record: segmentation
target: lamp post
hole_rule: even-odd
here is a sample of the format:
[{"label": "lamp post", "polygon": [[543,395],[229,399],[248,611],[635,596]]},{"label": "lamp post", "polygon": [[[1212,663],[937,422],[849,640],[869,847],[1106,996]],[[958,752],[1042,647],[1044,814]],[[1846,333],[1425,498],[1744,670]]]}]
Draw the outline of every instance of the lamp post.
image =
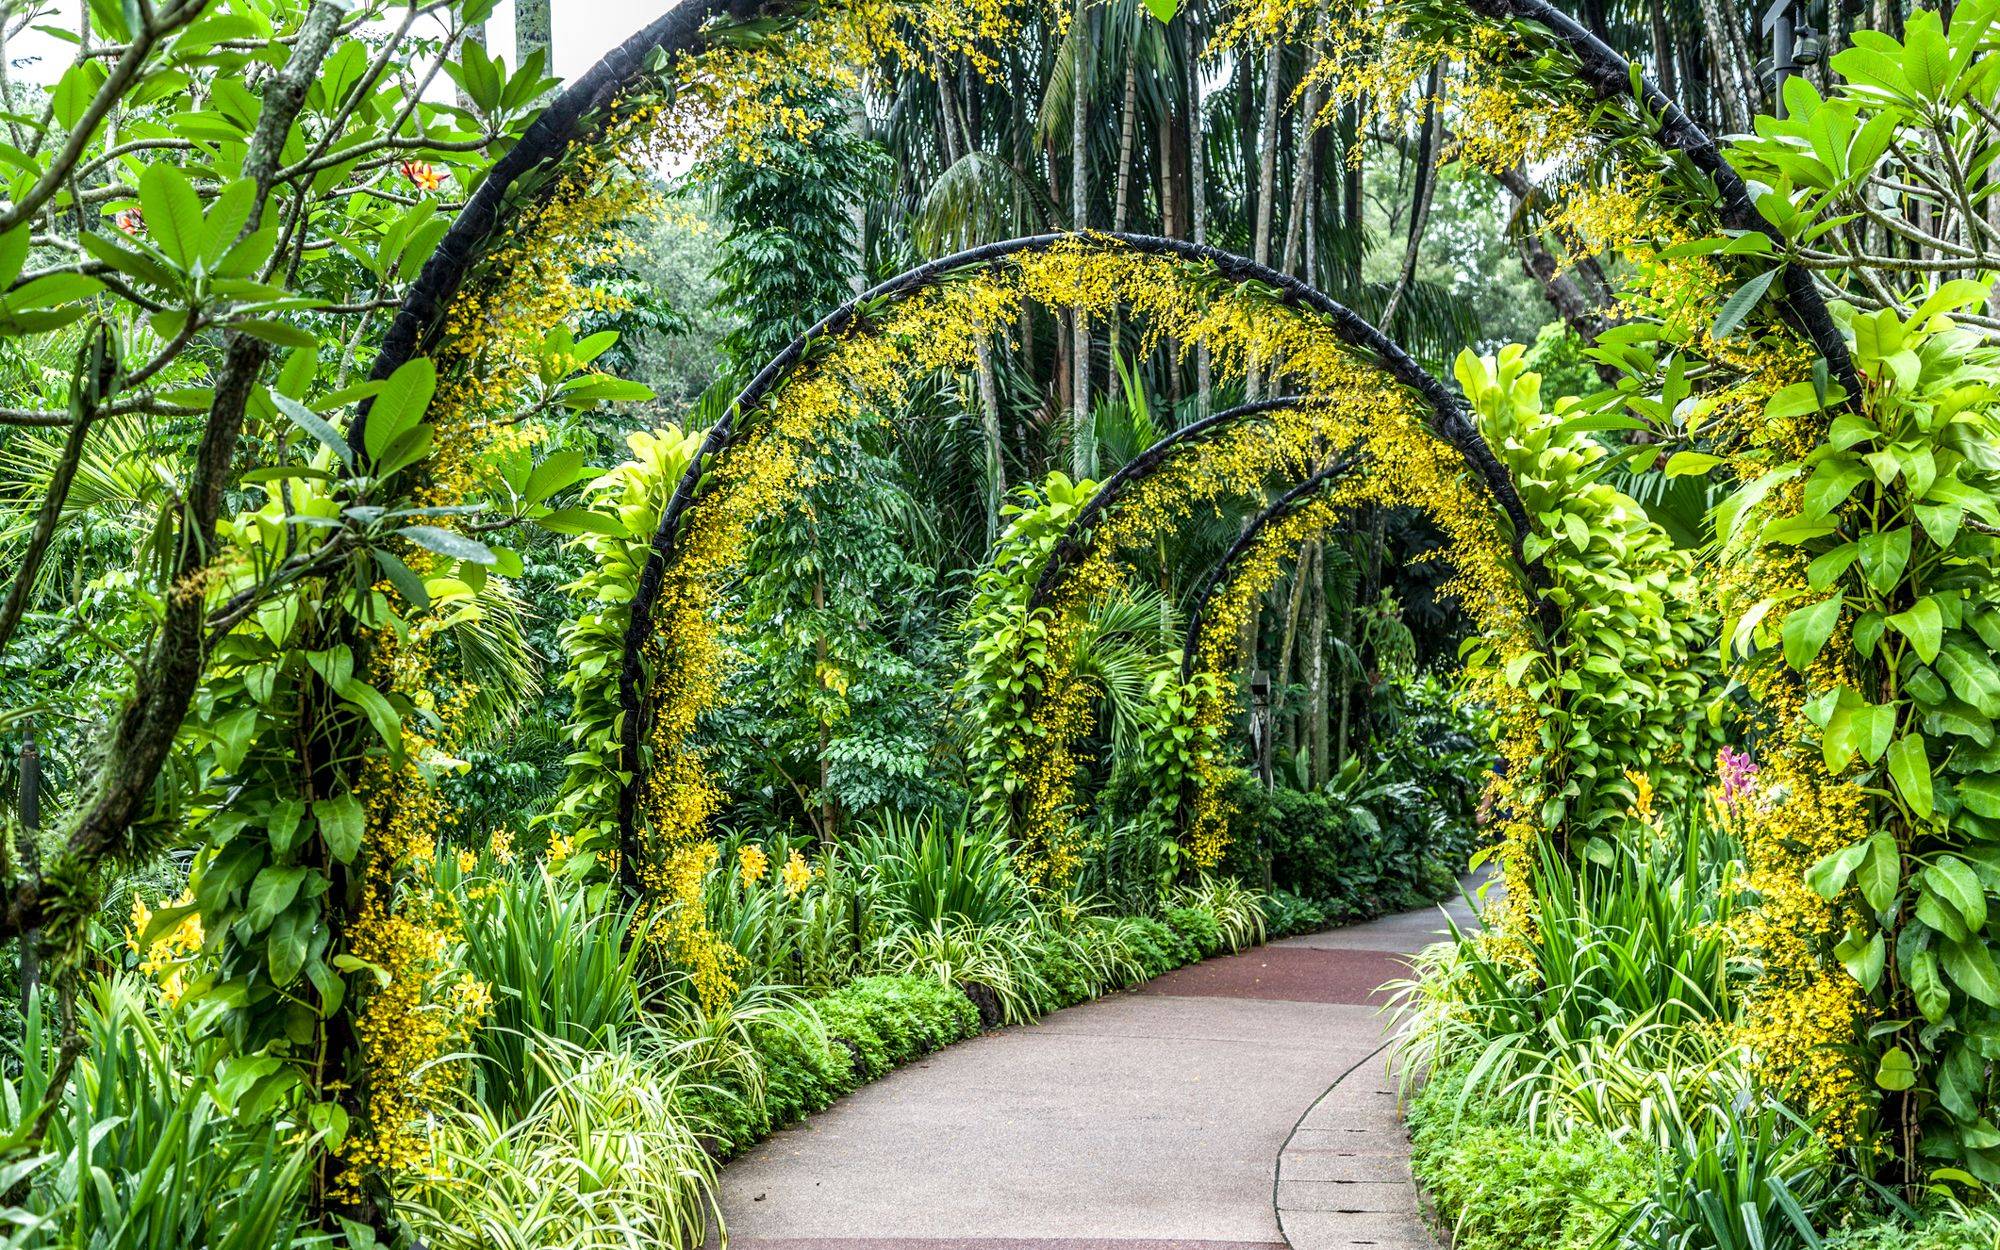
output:
[{"label": "lamp post", "polygon": [[1798,74],[1807,66],[1816,64],[1825,53],[1825,46],[1817,31],[1799,21],[1798,7],[1801,0],[1774,0],[1760,20],[1760,28],[1770,43],[1771,55],[1759,64],[1760,75],[1771,92],[1774,116],[1782,120],[1787,116],[1783,88],[1787,79]]}]

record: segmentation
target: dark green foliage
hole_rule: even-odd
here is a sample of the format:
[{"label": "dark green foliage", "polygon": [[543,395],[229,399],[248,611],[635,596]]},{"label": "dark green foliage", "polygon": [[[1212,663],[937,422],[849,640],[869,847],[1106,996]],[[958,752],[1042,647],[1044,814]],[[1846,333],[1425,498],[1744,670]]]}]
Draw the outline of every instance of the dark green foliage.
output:
[{"label": "dark green foliage", "polygon": [[1267,939],[1271,940],[1294,935],[1315,932],[1328,927],[1331,922],[1327,911],[1322,905],[1286,889],[1279,888],[1265,896],[1263,902]]},{"label": "dark green foliage", "polygon": [[1164,913],[1163,919],[1170,931],[1180,940],[1182,953],[1188,956],[1183,962],[1194,962],[1214,954],[1223,945],[1216,917],[1201,909],[1193,907],[1172,907]]},{"label": "dark green foliage", "polygon": [[860,1080],[874,1080],[900,1065],[979,1031],[976,1011],[963,993],[928,979],[878,975],[858,980],[813,1004],[830,1034],[853,1049],[855,1071]]},{"label": "dark green foliage", "polygon": [[1035,975],[1046,988],[1048,1008],[1052,1010],[1073,1005],[1091,998],[1096,991],[1096,981],[1076,951],[1066,944],[1049,944],[1041,950],[1035,965]]},{"label": "dark green foliage", "polygon": [[874,976],[859,979],[832,993],[775,1014],[751,1026],[750,1035],[765,1086],[761,1108],[729,1079],[690,1092],[689,1105],[726,1153],[734,1154],[775,1129],[823,1109],[855,1088],[936,1049],[978,1033],[978,1011],[962,992],[927,978],[911,976]]},{"label": "dark green foliage", "polygon": [[860,264],[852,228],[852,208],[886,167],[881,148],[856,136],[835,99],[795,97],[784,102],[803,111],[808,133],[799,138],[778,129],[762,137],[761,158],[754,162],[725,159],[706,163],[696,169],[728,223],[715,276],[721,284],[716,303],[741,321],[723,340],[722,348],[733,365],[747,377],[816,320],[854,294],[850,283]]},{"label": "dark green foliage", "polygon": [[1351,797],[1281,788],[1266,792],[1246,775],[1231,785],[1230,798],[1236,804],[1232,827],[1232,856],[1226,867],[1247,876],[1255,847],[1270,848],[1273,885],[1313,901],[1323,907],[1327,921],[1346,922],[1404,910],[1450,896],[1469,854],[1461,839],[1447,836],[1421,790],[1405,781],[1357,785]]},{"label": "dark green foliage", "polygon": [[[746,555],[750,576],[730,612],[744,626],[739,646],[752,662],[738,669],[708,746],[729,765],[728,791],[749,800],[736,818],[749,828],[808,825],[832,837],[848,812],[914,809],[947,797],[934,744],[944,739],[945,675],[953,656],[945,650],[937,570],[910,557],[910,534],[927,526],[926,503],[901,473],[894,446],[881,430],[847,430],[807,466],[795,505],[764,518]],[[851,215],[885,170],[882,152],[856,134],[836,99],[787,99],[803,112],[809,134],[766,134],[758,161],[713,160],[698,170],[728,228],[722,241],[717,305],[740,322],[721,343],[738,376],[747,378],[818,319],[851,296],[861,268]]]},{"label": "dark green foliage", "polygon": [[1187,945],[1162,922],[1148,917],[1132,917],[1124,920],[1119,926],[1119,936],[1125,943],[1131,955],[1143,972],[1143,979],[1150,979],[1191,961]]},{"label": "dark green foliage", "polygon": [[1418,1182],[1428,1191],[1458,1250],[1588,1250],[1651,1190],[1652,1164],[1644,1155],[1619,1146],[1597,1131],[1580,1127],[1558,1141],[1476,1102],[1461,1112],[1457,1107],[1464,1072],[1456,1070],[1439,1075],[1410,1103],[1407,1116],[1412,1134],[1412,1166]]}]

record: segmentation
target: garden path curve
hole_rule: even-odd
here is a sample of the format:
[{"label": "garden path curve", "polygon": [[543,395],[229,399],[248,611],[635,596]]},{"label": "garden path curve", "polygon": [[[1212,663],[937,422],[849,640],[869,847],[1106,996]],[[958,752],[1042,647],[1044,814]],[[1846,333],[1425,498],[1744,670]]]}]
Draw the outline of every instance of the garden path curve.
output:
[{"label": "garden path curve", "polygon": [[[733,1250],[1318,1250],[1366,1246],[1382,1250],[1433,1250],[1419,1215],[1384,1049],[1387,1024],[1377,986],[1407,973],[1403,956],[1434,940],[1444,924],[1438,908],[1427,909],[1281,942],[1178,970],[1137,989],[1059,1012],[1036,1024],[987,1033],[892,1073],[804,1123],[780,1132],[723,1169],[722,1199]],[[1466,924],[1463,902],[1449,909]]]}]

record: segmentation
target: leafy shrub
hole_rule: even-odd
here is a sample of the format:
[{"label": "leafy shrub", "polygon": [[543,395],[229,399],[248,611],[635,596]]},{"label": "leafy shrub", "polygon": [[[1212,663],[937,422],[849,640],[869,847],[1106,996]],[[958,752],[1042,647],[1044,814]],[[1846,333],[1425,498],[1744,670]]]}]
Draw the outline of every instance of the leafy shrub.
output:
[{"label": "leafy shrub", "polygon": [[1826,1250],[1991,1250],[2000,1245],[2000,1206],[1966,1207],[1953,1203],[1938,1211],[1909,1220],[1898,1218],[1859,1225],[1832,1233],[1825,1240]]},{"label": "leafy shrub", "polygon": [[1689,822],[1684,838],[1619,849],[1602,842],[1607,862],[1574,868],[1556,852],[1545,853],[1533,881],[1540,909],[1536,925],[1507,950],[1497,949],[1484,935],[1460,933],[1418,956],[1419,976],[1401,988],[1405,1044],[1433,1069],[1478,1059],[1467,1097],[1514,1101],[1536,1116],[1547,1110],[1607,1127],[1630,1121],[1643,1101],[1658,1092],[1650,1073],[1667,1073],[1677,1089],[1700,1083],[1715,1057],[1714,1030],[1692,1027],[1735,1018],[1734,985],[1744,972],[1734,964],[1724,931],[1740,900],[1729,856],[1733,844],[1700,822]]},{"label": "leafy shrub", "polygon": [[1279,787],[1267,791],[1244,775],[1230,783],[1231,847],[1225,869],[1250,879],[1260,874],[1259,847],[1271,855],[1272,885],[1317,901],[1333,921],[1352,921],[1404,910],[1449,897],[1470,854],[1470,839],[1453,830],[1428,793],[1412,781],[1396,779],[1389,765],[1366,771],[1355,760],[1322,792]]},{"label": "leafy shrub", "polygon": [[1099,798],[1099,809],[1079,849],[1081,863],[1071,891],[1075,897],[1093,899],[1121,913],[1144,913],[1156,904],[1163,886],[1174,878],[1180,853],[1175,837],[1155,814],[1143,812],[1126,819],[1119,814],[1132,807],[1142,807],[1149,790],[1135,775],[1142,766],[1138,760],[1121,756],[1114,764],[1111,776]]},{"label": "leafy shrub", "polygon": [[861,1080],[872,1080],[920,1056],[978,1032],[977,1015],[966,995],[929,980],[905,977],[881,976],[863,978],[813,1004],[829,1034],[850,1047],[854,1054],[857,1074]]},{"label": "leafy shrub", "polygon": [[[830,990],[854,976],[866,947],[878,938],[888,921],[862,863],[849,854],[824,852],[812,857],[813,882],[803,891],[788,891],[782,880],[782,868],[796,851],[804,859],[812,849],[804,842],[782,834],[758,843],[739,838],[724,841],[703,885],[710,929],[724,936],[744,959],[744,982],[795,986],[819,992]],[[745,853],[763,865],[756,881],[745,876]]]},{"label": "leafy shrub", "polygon": [[1193,883],[1178,887],[1169,893],[1168,900],[1171,905],[1194,908],[1204,912],[1214,920],[1220,945],[1234,952],[1264,940],[1266,929],[1264,896],[1243,886],[1236,879],[1204,875]]},{"label": "leafy shrub", "polygon": [[843,856],[878,883],[880,902],[898,921],[919,926],[958,921],[980,926],[994,926],[1019,916],[1027,893],[1016,875],[1011,854],[999,835],[971,827],[969,811],[963,812],[948,827],[943,814],[934,808],[920,818],[887,815],[843,845]]},{"label": "leafy shrub", "polygon": [[969,922],[937,920],[924,927],[902,927],[878,942],[868,960],[875,971],[929,977],[944,987],[955,987],[985,999],[985,1023],[1021,1023],[1035,1016],[1039,994],[1034,975],[1039,952],[1035,925],[1028,921],[982,928]]},{"label": "leafy shrub", "polygon": [[755,1078],[728,1073],[685,1092],[693,1114],[727,1154],[739,1151],[776,1128],[823,1109],[851,1090],[925,1054],[980,1032],[977,1010],[963,992],[920,975],[863,977],[832,993],[765,1015],[748,1028],[755,1057]]},{"label": "leafy shrub", "polygon": [[1716,1090],[1693,1115],[1683,1115],[1669,1091],[1658,1103],[1664,1149],[1656,1165],[1652,1192],[1628,1215],[1623,1231],[1628,1242],[1671,1250],[1789,1250],[1795,1247],[1818,1247],[1815,1219],[1830,1199],[1826,1174],[1826,1148],[1812,1129],[1773,1098],[1740,1088]]},{"label": "leafy shrub", "polygon": [[414,1173],[400,1211],[422,1243],[443,1250],[483,1250],[495,1246],[620,1250],[638,1244],[668,1248],[699,1247],[719,1213],[714,1196],[714,1165],[676,1092],[685,1064],[674,1046],[591,1051],[550,1037],[532,1047],[532,1060],[543,1068],[542,1092],[521,1119],[498,1115],[477,1103],[439,1118],[432,1135],[433,1165]]},{"label": "leafy shrub", "polygon": [[1317,931],[1327,928],[1331,921],[1328,911],[1320,904],[1287,889],[1277,889],[1262,897],[1261,904],[1267,935],[1272,940]]},{"label": "leafy shrub", "polygon": [[1149,917],[1130,916],[1117,918],[1111,932],[1137,970],[1137,981],[1150,980],[1188,962],[1184,945],[1166,925]]},{"label": "leafy shrub", "polygon": [[1036,978],[1042,988],[1042,995],[1036,1006],[1039,1015],[1088,1000],[1104,988],[1076,942],[1064,941],[1052,936],[1041,945],[1035,964]]},{"label": "leafy shrub", "polygon": [[1495,1107],[1464,1104],[1465,1066],[1439,1074],[1409,1104],[1413,1171],[1452,1230],[1455,1250],[1594,1250],[1625,1214],[1652,1191],[1652,1160],[1593,1129],[1581,1128],[1560,1137],[1530,1129]]},{"label": "leafy shrub", "polygon": [[1222,942],[1219,925],[1214,914],[1202,908],[1191,906],[1176,906],[1166,909],[1163,919],[1170,931],[1179,939],[1184,962],[1192,962],[1206,958],[1221,948]]}]

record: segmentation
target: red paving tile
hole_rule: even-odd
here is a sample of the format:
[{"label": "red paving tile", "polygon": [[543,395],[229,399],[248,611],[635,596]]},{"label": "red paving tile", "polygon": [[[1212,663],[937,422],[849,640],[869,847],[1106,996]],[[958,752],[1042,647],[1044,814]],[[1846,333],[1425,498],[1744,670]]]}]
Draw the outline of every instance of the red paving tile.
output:
[{"label": "red paving tile", "polygon": [[967,1250],[1289,1250],[1284,1242],[1216,1240],[1092,1238],[991,1238],[969,1237],[926,1238],[910,1237],[869,1238],[800,1238],[735,1238],[730,1243],[731,1250],[947,1250],[952,1247]]},{"label": "red paving tile", "polygon": [[1406,954],[1362,949],[1322,949],[1292,946],[1266,946],[1232,956],[1216,958],[1171,972],[1141,987],[1140,993],[1178,996],[1239,998],[1354,1005],[1383,1005],[1388,997],[1380,988],[1389,981],[1407,977],[1411,970]]}]

